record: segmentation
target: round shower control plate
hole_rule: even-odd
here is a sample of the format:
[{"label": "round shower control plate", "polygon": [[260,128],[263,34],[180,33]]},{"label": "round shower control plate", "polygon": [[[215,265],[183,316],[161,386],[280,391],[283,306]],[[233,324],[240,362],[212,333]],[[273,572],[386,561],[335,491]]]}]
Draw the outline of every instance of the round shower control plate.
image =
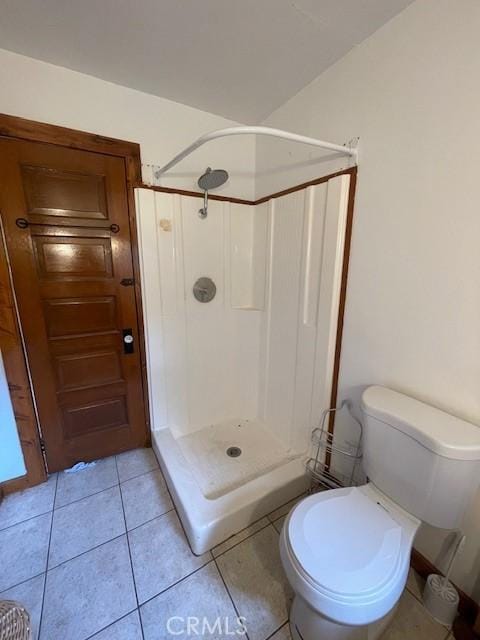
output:
[{"label": "round shower control plate", "polygon": [[200,277],[195,283],[193,287],[193,292],[194,296],[199,302],[203,303],[207,303],[211,301],[215,297],[216,293],[216,285],[210,278],[206,277]]}]

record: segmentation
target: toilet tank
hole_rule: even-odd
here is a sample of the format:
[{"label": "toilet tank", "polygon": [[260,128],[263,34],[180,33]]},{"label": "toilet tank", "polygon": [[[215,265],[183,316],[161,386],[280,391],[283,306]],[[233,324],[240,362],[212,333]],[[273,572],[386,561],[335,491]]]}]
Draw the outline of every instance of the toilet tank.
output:
[{"label": "toilet tank", "polygon": [[480,427],[460,419],[408,396],[380,386],[370,386],[362,395],[362,406],[364,421],[363,467],[370,481],[399,505],[422,521],[434,526],[447,529],[459,528],[466,508],[480,482]]}]

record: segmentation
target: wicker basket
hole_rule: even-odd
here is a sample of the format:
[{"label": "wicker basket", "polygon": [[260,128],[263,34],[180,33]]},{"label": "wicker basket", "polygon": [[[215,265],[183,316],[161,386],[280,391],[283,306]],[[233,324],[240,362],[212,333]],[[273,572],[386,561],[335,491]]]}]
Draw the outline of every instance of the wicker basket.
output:
[{"label": "wicker basket", "polygon": [[31,640],[30,623],[30,618],[26,609],[20,604],[16,602],[0,600],[0,640]]}]

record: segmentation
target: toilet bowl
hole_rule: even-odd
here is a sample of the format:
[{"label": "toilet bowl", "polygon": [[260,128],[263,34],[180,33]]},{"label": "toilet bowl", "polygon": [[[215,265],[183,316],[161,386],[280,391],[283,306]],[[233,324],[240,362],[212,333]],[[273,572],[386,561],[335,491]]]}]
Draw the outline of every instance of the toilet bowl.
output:
[{"label": "toilet bowl", "polygon": [[363,468],[370,481],[363,486],[329,490],[309,496],[297,504],[285,521],[280,538],[280,551],[282,563],[295,595],[290,614],[291,633],[294,640],[378,640],[389,623],[407,581],[411,552],[416,532],[422,522],[445,529],[455,529],[460,526],[466,507],[477,488],[480,475],[480,428],[390,389],[375,386],[367,388],[362,397],[364,419]]},{"label": "toilet bowl", "polygon": [[361,487],[331,490],[312,495],[302,501],[292,510],[283,527],[280,540],[281,559],[288,579],[296,595],[290,617],[292,637],[305,640],[312,638],[373,640],[380,637],[406,584],[413,540],[420,522],[386,497],[372,483]]}]

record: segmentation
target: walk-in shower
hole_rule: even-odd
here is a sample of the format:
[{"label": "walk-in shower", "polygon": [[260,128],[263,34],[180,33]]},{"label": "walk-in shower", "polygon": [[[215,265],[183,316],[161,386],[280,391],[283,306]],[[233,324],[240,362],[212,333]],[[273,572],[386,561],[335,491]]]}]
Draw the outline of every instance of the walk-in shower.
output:
[{"label": "walk-in shower", "polygon": [[[194,552],[200,554],[302,492],[307,484],[304,469],[311,433],[331,400],[346,235],[354,169],[258,202],[210,198],[207,218],[198,218],[198,198],[168,189],[138,189],[136,194],[141,247],[143,300],[145,308],[152,441]],[[207,170],[197,183],[205,192],[228,176]],[[347,155],[352,156],[351,150],[333,144]]]}]

